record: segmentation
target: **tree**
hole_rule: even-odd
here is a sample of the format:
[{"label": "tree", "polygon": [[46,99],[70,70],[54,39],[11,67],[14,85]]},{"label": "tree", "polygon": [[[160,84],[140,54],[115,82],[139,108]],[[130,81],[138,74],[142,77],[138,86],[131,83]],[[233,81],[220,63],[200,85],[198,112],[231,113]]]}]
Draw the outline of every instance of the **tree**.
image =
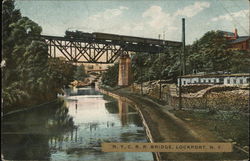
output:
[{"label": "tree", "polygon": [[20,11],[15,9],[14,5],[14,1],[10,0],[3,1],[3,57],[2,57],[6,64],[3,70],[3,102],[5,111],[14,110],[21,107],[25,107],[41,103],[56,98],[57,94],[61,88],[72,80],[73,71],[73,66],[68,64],[63,64],[57,61],[53,66],[48,57],[48,49],[46,43],[40,36],[42,29],[38,24],[26,17],[22,17]]},{"label": "tree", "polygon": [[229,69],[228,59],[229,60],[227,49],[228,48],[227,41],[223,35],[223,33],[218,31],[208,31],[210,32],[205,33],[203,37],[193,43],[189,50],[190,54],[188,57],[188,61],[190,62],[191,69],[194,69],[198,71],[204,71],[209,72],[226,70]]},{"label": "tree", "polygon": [[112,87],[114,87],[118,85],[118,73],[119,65],[120,64],[116,63],[112,66],[109,66],[106,71],[102,74],[102,84]]},{"label": "tree", "polygon": [[250,62],[250,52],[248,51],[242,51],[236,50],[234,51],[229,51],[228,56],[230,57],[230,61],[228,62],[230,67],[230,71],[234,73],[245,72],[245,73],[249,73],[250,71],[250,66],[249,68]]},{"label": "tree", "polygon": [[199,71],[211,72],[222,71],[232,72],[236,73],[241,72],[249,72],[250,56],[250,55],[249,51],[247,51],[233,50],[229,49],[228,42],[225,37],[224,37],[222,32],[218,31],[210,31],[206,33],[205,33],[203,37],[196,41],[190,46],[188,48],[189,55],[188,56],[188,65],[189,71],[190,73],[192,69]]},{"label": "tree", "polygon": [[43,90],[39,84],[43,83],[41,77],[46,74],[46,70],[44,66],[46,67],[47,53],[47,48],[45,43],[38,37],[42,31],[41,27],[26,17],[22,17],[19,11],[14,9],[14,1],[4,1],[3,4],[3,54],[3,60],[7,63],[3,71],[3,95],[4,103],[5,107],[12,106],[20,106],[30,104],[26,102],[28,99],[33,100],[31,97],[33,91],[37,90],[39,88],[40,91]]},{"label": "tree", "polygon": [[76,71],[74,77],[74,79],[79,81],[83,81],[83,79],[87,77],[87,76],[84,65],[81,64],[80,66],[77,66]]}]

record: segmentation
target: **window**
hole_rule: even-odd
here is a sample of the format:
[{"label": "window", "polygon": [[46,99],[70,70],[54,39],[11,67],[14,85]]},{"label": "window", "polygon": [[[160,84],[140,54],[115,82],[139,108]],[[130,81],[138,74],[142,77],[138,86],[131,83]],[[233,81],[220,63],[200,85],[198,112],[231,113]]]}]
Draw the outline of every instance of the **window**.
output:
[{"label": "window", "polygon": [[230,79],[227,79],[227,84],[230,84]]},{"label": "window", "polygon": [[211,80],[208,80],[209,83],[211,83]]},{"label": "window", "polygon": [[243,84],[243,79],[240,79],[240,84]]},{"label": "window", "polygon": [[183,84],[186,84],[186,81],[183,81]]},{"label": "window", "polygon": [[223,83],[224,81],[224,79],[223,78],[219,78],[219,83]]},{"label": "window", "polygon": [[236,84],[236,79],[233,80],[234,84]]}]

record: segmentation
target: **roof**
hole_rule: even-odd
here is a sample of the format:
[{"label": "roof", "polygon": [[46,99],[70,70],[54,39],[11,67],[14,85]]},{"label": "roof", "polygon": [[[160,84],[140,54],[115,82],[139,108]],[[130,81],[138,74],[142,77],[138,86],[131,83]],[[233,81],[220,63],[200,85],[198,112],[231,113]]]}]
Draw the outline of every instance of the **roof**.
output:
[{"label": "roof", "polygon": [[233,44],[242,42],[246,41],[250,39],[250,36],[242,36],[238,38],[229,42],[231,44]]},{"label": "roof", "polygon": [[234,37],[236,35],[232,32],[225,31],[219,30],[218,31],[223,33],[228,36]]},{"label": "roof", "polygon": [[250,73],[238,73],[234,74],[195,74],[185,75],[181,77],[184,78],[204,78],[219,77],[242,77],[242,76],[246,77],[250,77]]}]

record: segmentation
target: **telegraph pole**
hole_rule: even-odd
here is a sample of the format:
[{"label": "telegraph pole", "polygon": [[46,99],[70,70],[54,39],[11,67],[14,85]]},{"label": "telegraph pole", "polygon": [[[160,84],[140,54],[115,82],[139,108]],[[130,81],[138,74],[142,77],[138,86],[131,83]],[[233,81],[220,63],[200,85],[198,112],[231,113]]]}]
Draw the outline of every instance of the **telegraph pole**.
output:
[{"label": "telegraph pole", "polygon": [[142,71],[142,63],[140,66],[140,71],[141,83],[140,81],[141,85],[141,95],[143,95],[143,84]]},{"label": "telegraph pole", "polygon": [[179,53],[180,68],[179,71],[180,69],[179,84],[179,109],[182,109],[182,95],[181,97],[182,93],[182,91],[181,82],[182,84],[181,80],[183,79],[181,79],[183,72],[182,74],[182,69],[184,66],[183,67],[182,57],[182,53],[184,57],[185,47],[185,20],[186,19],[182,18],[182,52]]},{"label": "telegraph pole", "polygon": [[[160,74],[159,77],[159,98],[160,100],[162,96],[161,95],[161,89],[162,91],[161,87],[162,89],[161,80],[162,78],[161,73]],[[159,60],[161,61],[161,55],[160,50],[158,47]],[[162,62],[160,65],[160,72],[163,70],[162,69]],[[163,35],[165,38],[164,34]],[[159,37],[159,39],[160,39],[160,38]]]},{"label": "telegraph pole", "polygon": [[183,70],[182,74],[185,75],[186,73],[186,61],[185,46],[185,18],[182,18],[182,45],[183,59]]}]

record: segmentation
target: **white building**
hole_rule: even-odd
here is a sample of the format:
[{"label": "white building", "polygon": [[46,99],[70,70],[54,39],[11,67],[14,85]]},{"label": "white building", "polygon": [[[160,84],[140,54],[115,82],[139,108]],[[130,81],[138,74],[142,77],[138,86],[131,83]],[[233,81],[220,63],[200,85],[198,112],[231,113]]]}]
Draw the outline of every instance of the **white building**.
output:
[{"label": "white building", "polygon": [[[237,85],[248,84],[250,79],[250,74],[246,73],[240,73],[238,74],[201,74],[189,75],[185,75],[181,77],[181,85],[185,85],[202,84],[216,84],[233,85]],[[179,84],[180,78],[178,78],[178,82],[177,80],[178,86]]]}]

